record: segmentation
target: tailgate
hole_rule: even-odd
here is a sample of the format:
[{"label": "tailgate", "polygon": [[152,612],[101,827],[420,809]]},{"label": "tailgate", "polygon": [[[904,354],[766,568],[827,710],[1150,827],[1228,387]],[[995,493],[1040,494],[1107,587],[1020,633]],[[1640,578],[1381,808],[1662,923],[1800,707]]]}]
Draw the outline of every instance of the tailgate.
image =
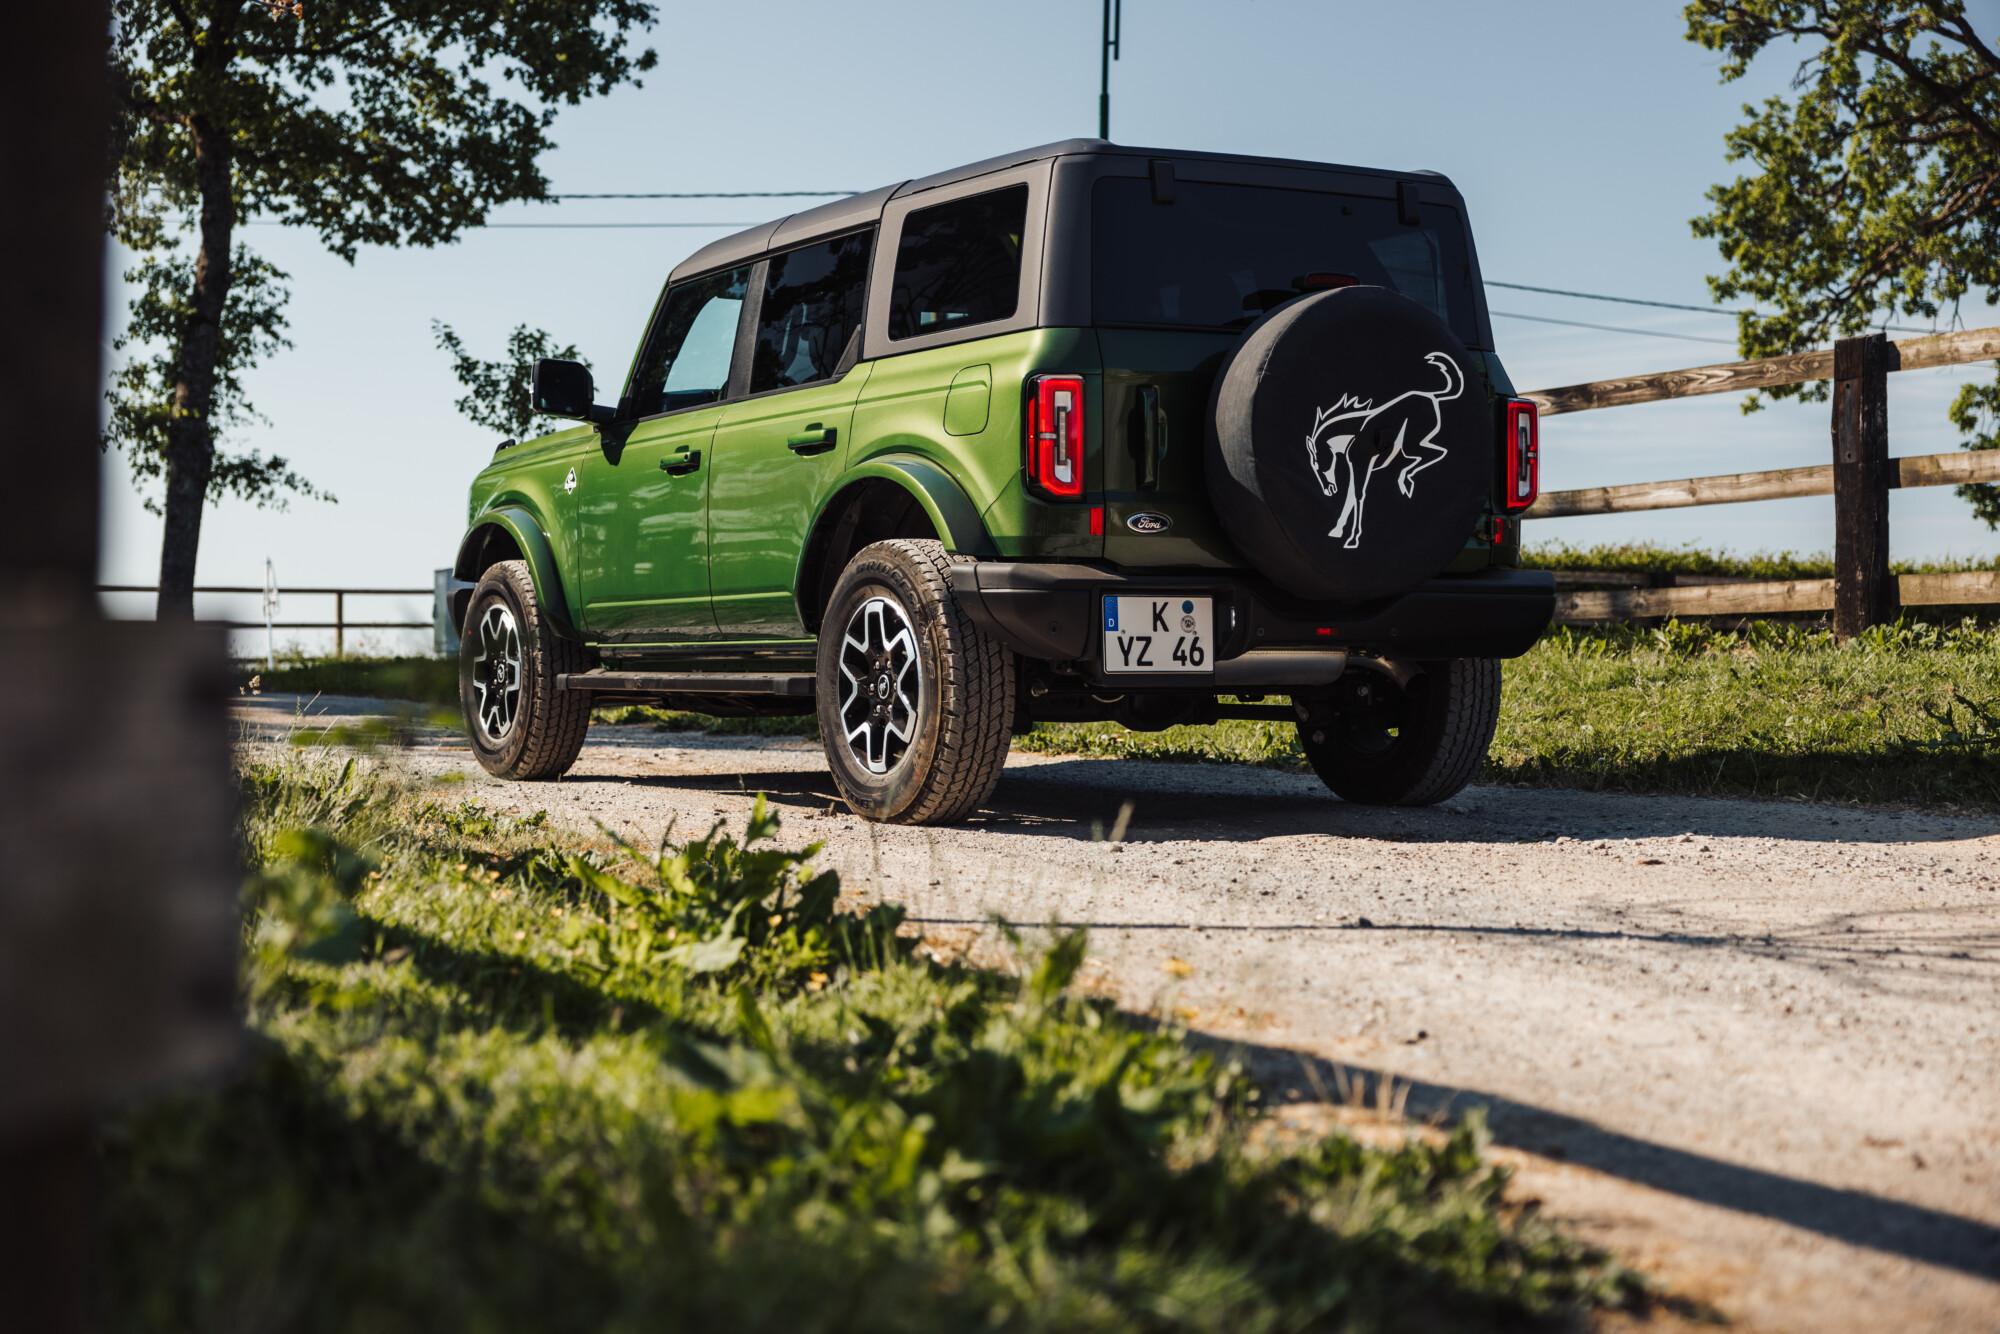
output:
[{"label": "tailgate", "polygon": [[1209,406],[1215,375],[1239,339],[1229,332],[1102,329],[1098,331],[1103,371],[1103,497],[1105,508],[1105,558],[1123,567],[1211,568],[1241,563],[1208,501],[1203,476]]}]

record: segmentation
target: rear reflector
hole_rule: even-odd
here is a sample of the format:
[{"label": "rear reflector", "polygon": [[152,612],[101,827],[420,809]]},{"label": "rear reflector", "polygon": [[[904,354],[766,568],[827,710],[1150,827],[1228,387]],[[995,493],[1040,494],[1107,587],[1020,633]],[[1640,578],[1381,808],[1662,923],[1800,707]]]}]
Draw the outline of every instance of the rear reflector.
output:
[{"label": "rear reflector", "polygon": [[1079,376],[1045,375],[1030,380],[1024,444],[1024,474],[1032,488],[1051,498],[1074,499],[1084,494],[1084,384]]},{"label": "rear reflector", "polygon": [[1104,531],[1104,506],[1092,506],[1089,512],[1089,531],[1091,536],[1102,536]]},{"label": "rear reflector", "polygon": [[1503,501],[1505,508],[1511,511],[1526,509],[1534,503],[1538,495],[1538,409],[1531,400],[1514,399],[1507,402],[1505,420],[1505,471]]}]

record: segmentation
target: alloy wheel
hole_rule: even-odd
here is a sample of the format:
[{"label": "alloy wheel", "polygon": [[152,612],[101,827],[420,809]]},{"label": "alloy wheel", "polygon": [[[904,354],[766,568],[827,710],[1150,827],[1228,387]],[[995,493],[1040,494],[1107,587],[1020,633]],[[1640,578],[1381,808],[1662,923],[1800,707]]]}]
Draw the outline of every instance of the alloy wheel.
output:
[{"label": "alloy wheel", "polygon": [[473,683],[478,702],[478,723],[488,742],[500,742],[512,731],[519,713],[523,673],[521,635],[512,610],[502,602],[495,601],[482,615],[477,630],[477,645],[472,664]]},{"label": "alloy wheel", "polygon": [[838,664],[841,677],[840,719],[846,743],[855,759],[871,774],[885,774],[903,757],[917,736],[923,681],[921,659],[912,622],[904,609],[890,597],[877,596],[865,600],[851,615],[843,637]]}]

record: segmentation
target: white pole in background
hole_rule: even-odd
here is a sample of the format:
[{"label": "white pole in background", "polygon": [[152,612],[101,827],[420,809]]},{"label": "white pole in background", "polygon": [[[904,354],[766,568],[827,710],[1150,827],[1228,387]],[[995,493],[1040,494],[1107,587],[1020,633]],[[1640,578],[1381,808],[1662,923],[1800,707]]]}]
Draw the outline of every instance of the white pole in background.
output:
[{"label": "white pole in background", "polygon": [[273,562],[267,557],[265,587],[263,597],[263,612],[266,629],[266,660],[267,671],[274,670],[274,635],[273,622],[278,603],[278,590]]}]

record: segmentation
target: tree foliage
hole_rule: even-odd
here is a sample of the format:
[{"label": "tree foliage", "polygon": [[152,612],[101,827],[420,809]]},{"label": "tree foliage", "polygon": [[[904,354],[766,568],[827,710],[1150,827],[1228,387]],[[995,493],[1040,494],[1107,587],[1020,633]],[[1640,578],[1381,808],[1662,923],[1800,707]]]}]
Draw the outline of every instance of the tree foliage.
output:
[{"label": "tree foliage", "polygon": [[[1962,0],[1693,0],[1685,10],[1689,40],[1724,54],[1723,80],[1740,79],[1767,48],[1799,54],[1789,93],[1744,108],[1745,121],[1727,135],[1728,156],[1756,169],[1708,192],[1712,211],[1693,221],[1696,235],[1715,240],[1730,268],[1710,282],[1717,299],[1751,298],[1759,309],[1738,316],[1743,355],[1757,357],[1802,351],[1901,316],[1962,325],[1966,300],[2000,301],[2000,59],[1993,34],[1977,31]],[[2000,448],[2000,380],[1965,386],[1949,413],[1967,448]],[[2000,527],[2000,487],[1961,487],[1982,517]],[[1824,397],[1826,385],[1766,390],[1773,397]]]},{"label": "tree foliage", "polygon": [[[188,319],[193,260],[184,250],[161,250],[146,254],[122,276],[134,291],[126,329],[112,341],[113,350],[131,355],[111,374],[103,445],[123,451],[150,511],[161,512],[155,490],[164,477],[169,429],[177,414],[175,353],[179,331]],[[234,288],[229,315],[223,326],[208,425],[218,446],[207,490],[211,502],[231,494],[261,507],[285,508],[290,494],[331,501],[335,497],[313,486],[284,459],[254,449],[225,451],[219,445],[246,426],[270,423],[249,401],[243,383],[244,372],[280,349],[289,349],[286,273],[238,246],[232,262]]]},{"label": "tree foliage", "polygon": [[559,106],[604,93],[657,63],[655,52],[630,50],[628,30],[652,25],[655,8],[642,0],[319,0],[281,7],[259,0],[114,0],[113,67],[124,98],[116,225],[127,244],[153,233],[163,213],[183,214],[200,203],[194,125],[206,124],[227,135],[234,210],[311,229],[330,250],[351,261],[360,245],[434,245],[450,241],[501,202],[546,197],[546,182],[537,165]]},{"label": "tree foliage", "polygon": [[[435,245],[450,242],[501,203],[547,197],[539,166],[558,109],[604,93],[655,65],[655,53],[631,45],[632,30],[650,27],[656,11],[645,0],[114,0],[108,71],[118,98],[109,225],[118,240],[145,256],[129,339],[150,349],[143,372],[113,384],[110,442],[128,451],[141,475],[165,481],[161,611],[187,613],[203,503],[227,491],[267,500],[306,487],[295,470],[252,453],[216,458],[216,429],[255,419],[242,391],[242,374],[285,343],[273,331],[275,272],[238,250],[234,230],[249,217],[309,230],[330,251],[352,262],[362,245]],[[184,283],[179,299],[164,293],[171,276]]]},{"label": "tree foliage", "polygon": [[482,361],[472,356],[452,326],[434,319],[432,327],[437,346],[452,357],[454,375],[466,392],[453,406],[471,423],[516,440],[527,440],[556,428],[559,420],[535,411],[532,401],[532,376],[536,360],[546,358],[584,361],[574,345],[556,346],[548,332],[518,325],[509,336],[505,355],[497,361]]}]

